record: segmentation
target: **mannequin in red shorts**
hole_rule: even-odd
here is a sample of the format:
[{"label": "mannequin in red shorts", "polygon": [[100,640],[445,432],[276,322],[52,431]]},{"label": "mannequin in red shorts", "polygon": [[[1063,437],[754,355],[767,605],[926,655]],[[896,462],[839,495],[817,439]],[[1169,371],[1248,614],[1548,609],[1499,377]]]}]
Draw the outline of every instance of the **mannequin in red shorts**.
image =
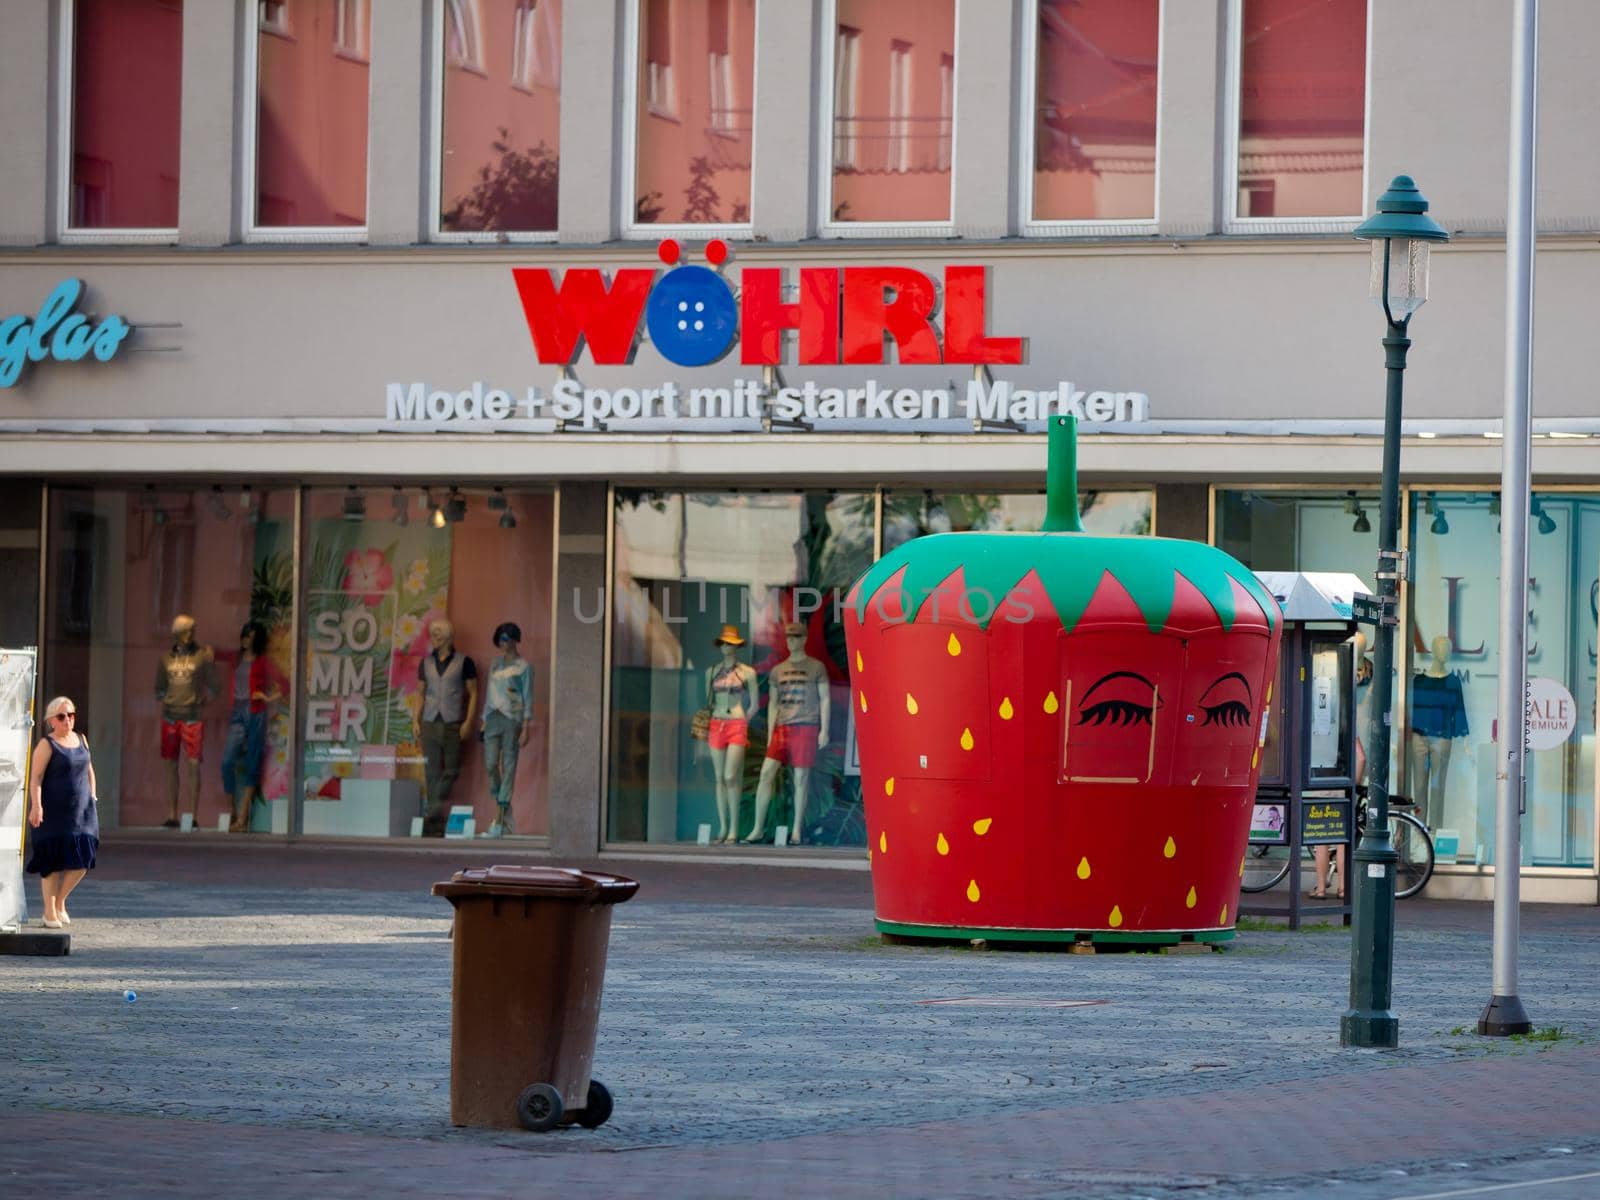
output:
[{"label": "mannequin in red shorts", "polygon": [[830,694],[826,671],[822,664],[805,653],[806,625],[795,621],[784,626],[789,655],[769,673],[769,740],[757,788],[755,824],[745,843],[762,839],[779,766],[790,766],[794,791],[794,814],[790,844],[801,843],[810,772],[818,750],[828,745]]},{"label": "mannequin in red shorts", "polygon": [[180,756],[184,763],[192,811],[198,823],[204,709],[216,692],[213,648],[196,642],[194,617],[180,613],[171,624],[173,643],[159,664],[154,688],[161,711],[160,753],[166,769],[169,816],[164,825],[171,828],[179,827],[180,789]]},{"label": "mannequin in red shorts", "polygon": [[715,775],[715,789],[719,827],[715,841],[730,843],[736,841],[746,748],[748,744],[748,720],[758,701],[758,675],[753,667],[737,660],[738,649],[745,642],[734,625],[726,623],[714,643],[721,656],[718,663],[708,668],[705,674],[705,684],[711,715],[707,739]]}]

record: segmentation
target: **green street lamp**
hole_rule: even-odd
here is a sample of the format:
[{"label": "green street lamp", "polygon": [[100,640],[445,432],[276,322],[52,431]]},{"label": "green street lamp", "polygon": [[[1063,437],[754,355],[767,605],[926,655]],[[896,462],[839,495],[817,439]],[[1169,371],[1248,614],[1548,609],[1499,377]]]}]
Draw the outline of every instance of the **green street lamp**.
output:
[{"label": "green street lamp", "polygon": [[1377,214],[1354,230],[1354,237],[1371,242],[1371,295],[1382,307],[1388,323],[1384,340],[1387,380],[1377,580],[1380,620],[1375,633],[1375,659],[1372,686],[1372,745],[1368,747],[1369,805],[1364,833],[1353,857],[1354,913],[1349,1007],[1340,1020],[1341,1045],[1390,1049],[1398,1045],[1398,1020],[1392,1010],[1396,851],[1390,841],[1388,822],[1392,689],[1400,580],[1408,574],[1406,560],[1397,548],[1399,517],[1399,464],[1404,371],[1411,342],[1406,335],[1410,318],[1427,299],[1430,243],[1448,241],[1449,234],[1427,215],[1428,204],[1409,176],[1399,175],[1377,202]]}]

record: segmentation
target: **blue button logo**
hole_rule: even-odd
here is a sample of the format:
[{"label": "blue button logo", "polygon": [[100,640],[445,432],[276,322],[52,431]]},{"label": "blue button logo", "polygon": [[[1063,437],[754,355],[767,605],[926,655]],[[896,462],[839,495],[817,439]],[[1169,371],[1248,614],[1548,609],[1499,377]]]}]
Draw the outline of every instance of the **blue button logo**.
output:
[{"label": "blue button logo", "polygon": [[[723,357],[737,334],[737,309],[731,289],[717,272],[701,266],[676,266],[654,285],[646,307],[645,318],[650,340],[664,357],[678,365],[695,367],[711,363]],[[662,261],[671,267],[679,261],[681,251],[676,241],[666,238],[657,250]],[[718,266],[728,257],[726,244],[717,239],[707,245],[706,257]]]}]

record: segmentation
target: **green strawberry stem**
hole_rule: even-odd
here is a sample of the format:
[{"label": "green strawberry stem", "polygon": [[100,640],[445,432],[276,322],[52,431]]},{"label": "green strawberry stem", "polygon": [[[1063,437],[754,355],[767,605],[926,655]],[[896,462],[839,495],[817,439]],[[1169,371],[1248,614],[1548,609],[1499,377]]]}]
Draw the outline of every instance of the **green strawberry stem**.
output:
[{"label": "green strawberry stem", "polygon": [[1084,532],[1077,504],[1076,438],[1076,418],[1068,414],[1050,417],[1048,425],[1047,509],[1042,528],[1044,532]]}]

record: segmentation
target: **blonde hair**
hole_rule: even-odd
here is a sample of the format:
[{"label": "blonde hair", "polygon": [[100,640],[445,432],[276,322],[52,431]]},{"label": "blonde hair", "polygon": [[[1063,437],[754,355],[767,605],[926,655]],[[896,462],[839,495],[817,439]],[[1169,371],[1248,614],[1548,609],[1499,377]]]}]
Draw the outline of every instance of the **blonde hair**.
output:
[{"label": "blonde hair", "polygon": [[75,706],[73,701],[68,696],[57,696],[49,701],[46,706],[44,716],[47,721],[52,717],[62,708],[68,706]]}]

